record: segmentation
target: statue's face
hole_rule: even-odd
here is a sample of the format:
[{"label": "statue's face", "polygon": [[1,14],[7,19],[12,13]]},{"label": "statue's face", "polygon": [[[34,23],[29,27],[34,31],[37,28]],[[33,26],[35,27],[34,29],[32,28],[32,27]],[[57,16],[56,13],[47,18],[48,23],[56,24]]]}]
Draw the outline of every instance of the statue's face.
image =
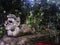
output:
[{"label": "statue's face", "polygon": [[8,18],[8,22],[11,23],[15,22],[14,18]]}]

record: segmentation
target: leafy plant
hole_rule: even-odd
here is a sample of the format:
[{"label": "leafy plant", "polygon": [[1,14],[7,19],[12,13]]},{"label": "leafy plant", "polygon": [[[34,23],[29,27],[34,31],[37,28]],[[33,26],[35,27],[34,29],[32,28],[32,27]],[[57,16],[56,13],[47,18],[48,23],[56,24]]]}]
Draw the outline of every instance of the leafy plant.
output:
[{"label": "leafy plant", "polygon": [[0,27],[0,37],[2,37],[5,33],[6,30],[2,27]]}]

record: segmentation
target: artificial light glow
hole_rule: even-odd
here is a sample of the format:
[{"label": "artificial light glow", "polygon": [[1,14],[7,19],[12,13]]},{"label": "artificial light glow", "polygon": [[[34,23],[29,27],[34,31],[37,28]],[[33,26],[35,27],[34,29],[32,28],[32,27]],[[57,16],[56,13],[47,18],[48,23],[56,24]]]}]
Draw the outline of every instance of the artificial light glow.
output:
[{"label": "artificial light glow", "polygon": [[49,2],[49,0],[46,1]]},{"label": "artificial light glow", "polygon": [[33,7],[34,3],[35,3],[34,0],[24,0],[25,3],[28,4],[29,7]]}]

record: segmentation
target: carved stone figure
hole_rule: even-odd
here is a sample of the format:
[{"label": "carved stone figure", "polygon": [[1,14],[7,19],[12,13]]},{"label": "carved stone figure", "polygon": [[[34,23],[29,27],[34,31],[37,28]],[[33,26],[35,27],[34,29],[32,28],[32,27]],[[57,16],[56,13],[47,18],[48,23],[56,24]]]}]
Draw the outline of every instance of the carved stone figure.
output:
[{"label": "carved stone figure", "polygon": [[6,20],[4,25],[6,30],[7,30],[7,35],[10,36],[17,36],[17,35],[20,31],[19,27],[18,27],[20,24],[20,18],[15,16],[14,14],[11,14],[7,15],[7,20]]},{"label": "carved stone figure", "polygon": [[24,33],[31,32],[29,33],[34,33],[35,32],[35,28],[32,28],[30,27],[26,24],[22,24],[21,27],[21,31]]}]

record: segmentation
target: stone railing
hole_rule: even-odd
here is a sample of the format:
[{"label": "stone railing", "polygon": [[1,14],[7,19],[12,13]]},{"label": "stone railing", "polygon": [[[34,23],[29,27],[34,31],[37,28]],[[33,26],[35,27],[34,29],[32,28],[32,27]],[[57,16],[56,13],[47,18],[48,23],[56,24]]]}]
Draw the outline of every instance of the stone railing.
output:
[{"label": "stone railing", "polygon": [[40,37],[38,38],[43,37],[48,35],[38,34],[34,34],[36,35],[31,35],[19,37],[10,37],[6,36],[6,35],[1,38],[0,39],[0,45],[31,45],[29,44],[28,42],[27,44],[28,40],[35,38],[36,38]]}]

